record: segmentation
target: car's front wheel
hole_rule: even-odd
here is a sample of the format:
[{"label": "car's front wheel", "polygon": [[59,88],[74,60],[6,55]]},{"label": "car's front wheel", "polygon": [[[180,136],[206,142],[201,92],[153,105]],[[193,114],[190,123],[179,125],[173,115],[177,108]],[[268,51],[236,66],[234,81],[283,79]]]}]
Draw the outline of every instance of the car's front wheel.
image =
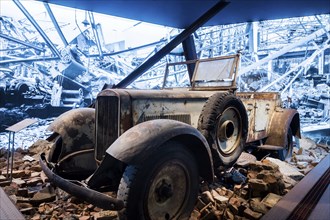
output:
[{"label": "car's front wheel", "polygon": [[169,141],[145,160],[136,165],[128,165],[125,170],[118,189],[117,197],[125,202],[125,210],[120,211],[121,219],[188,219],[196,201],[197,197],[199,182],[199,177],[197,165],[194,157],[191,152],[178,142],[173,141]]}]

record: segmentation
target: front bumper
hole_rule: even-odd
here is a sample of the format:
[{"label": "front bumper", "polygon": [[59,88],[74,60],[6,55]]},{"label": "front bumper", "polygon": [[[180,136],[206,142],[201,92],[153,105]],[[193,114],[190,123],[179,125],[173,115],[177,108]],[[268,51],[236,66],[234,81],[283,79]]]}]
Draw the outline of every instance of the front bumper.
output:
[{"label": "front bumper", "polygon": [[70,194],[85,201],[105,210],[116,210],[118,211],[124,208],[124,202],[116,198],[111,197],[99,192],[76,184],[53,173],[49,168],[49,164],[46,159],[44,153],[42,153],[39,160],[41,167],[43,171],[51,182],[56,186],[60,188]]}]

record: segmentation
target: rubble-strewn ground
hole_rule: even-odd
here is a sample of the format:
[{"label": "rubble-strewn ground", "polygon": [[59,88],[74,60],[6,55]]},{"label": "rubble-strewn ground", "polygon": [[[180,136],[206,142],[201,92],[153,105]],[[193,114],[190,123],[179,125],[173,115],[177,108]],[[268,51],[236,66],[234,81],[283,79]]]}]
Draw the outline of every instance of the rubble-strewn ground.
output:
[{"label": "rubble-strewn ground", "polygon": [[[217,172],[217,181],[211,184],[201,182],[200,193],[195,208],[191,215],[191,219],[259,219],[270,209],[315,166],[330,152],[330,146],[316,143],[310,139],[304,138],[300,140],[300,148],[295,148],[294,153],[290,161],[285,162],[269,157],[259,161],[251,154],[243,153],[233,169]],[[32,143],[40,132],[34,131],[33,127],[23,132],[16,134],[17,148],[14,154],[13,179],[12,184],[6,179],[7,167],[7,155],[6,135],[1,133],[1,143],[6,145],[0,148],[0,185],[27,219],[77,219],[81,220],[94,219],[115,219],[117,216],[116,212],[103,210],[69,195],[60,189],[56,189],[49,183],[38,162],[39,153],[49,150],[47,146],[34,145],[25,148],[29,135]],[[43,121],[42,124],[33,125],[45,129],[50,121]]]}]

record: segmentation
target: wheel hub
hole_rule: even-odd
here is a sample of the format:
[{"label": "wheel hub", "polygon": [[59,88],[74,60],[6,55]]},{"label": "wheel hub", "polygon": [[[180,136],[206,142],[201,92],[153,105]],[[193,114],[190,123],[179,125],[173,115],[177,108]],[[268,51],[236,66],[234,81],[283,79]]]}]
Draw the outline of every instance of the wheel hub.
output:
[{"label": "wheel hub", "polygon": [[216,133],[217,137],[216,136],[217,145],[219,149],[222,154],[229,154],[233,152],[239,145],[240,132],[240,128],[242,125],[239,113],[237,109],[235,108],[227,108],[219,118],[218,125]]},{"label": "wheel hub", "polygon": [[146,201],[146,210],[150,219],[170,219],[175,218],[180,211],[186,199],[189,186],[188,178],[186,169],[178,162],[171,161],[163,165],[160,170],[158,170],[151,183],[146,198],[149,201]]},{"label": "wheel hub", "polygon": [[231,138],[231,137],[234,133],[235,128],[234,123],[230,120],[228,120],[224,122],[220,127],[219,137],[220,141],[225,141]]},{"label": "wheel hub", "polygon": [[167,180],[163,179],[160,186],[156,188],[156,201],[160,203],[162,203],[164,202],[171,197],[172,197],[173,193],[173,189],[171,184],[166,183],[166,181]]}]

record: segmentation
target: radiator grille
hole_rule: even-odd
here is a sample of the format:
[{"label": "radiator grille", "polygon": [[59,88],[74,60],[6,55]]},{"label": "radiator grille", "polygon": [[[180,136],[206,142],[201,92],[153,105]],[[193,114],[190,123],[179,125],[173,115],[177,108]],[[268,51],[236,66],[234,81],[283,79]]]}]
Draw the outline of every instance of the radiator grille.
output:
[{"label": "radiator grille", "polygon": [[144,117],[144,121],[146,121],[158,119],[170,119],[183,122],[188,124],[191,125],[191,116],[188,114],[175,114],[171,115],[145,115]]},{"label": "radiator grille", "polygon": [[118,110],[119,98],[115,96],[101,96],[97,98],[96,109],[96,159],[100,161],[103,159],[106,149],[118,138],[118,134],[119,124],[118,126],[119,118],[119,112]]}]

